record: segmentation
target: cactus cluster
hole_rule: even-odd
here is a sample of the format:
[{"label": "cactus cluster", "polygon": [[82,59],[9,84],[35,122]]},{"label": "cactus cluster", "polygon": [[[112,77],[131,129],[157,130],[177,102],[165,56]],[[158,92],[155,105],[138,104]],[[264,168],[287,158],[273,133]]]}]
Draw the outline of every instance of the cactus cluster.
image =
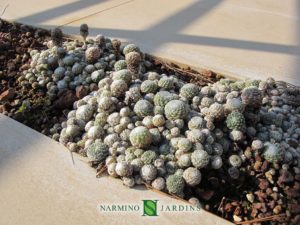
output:
[{"label": "cactus cluster", "polygon": [[[178,195],[182,197],[191,190],[200,190],[203,182],[212,169],[212,174],[218,174],[234,180],[239,180],[248,159],[261,154],[263,159],[272,164],[285,163],[289,165],[296,165],[300,133],[299,122],[299,109],[292,106],[284,98],[287,93],[276,89],[276,82],[271,79],[267,81],[248,80],[244,81],[221,80],[212,84],[200,86],[194,83],[188,83],[177,74],[162,73],[150,62],[135,44],[122,44],[119,40],[111,40],[99,34],[95,40],[87,39],[88,31],[83,25],[80,30],[85,42],[84,46],[77,41],[67,42],[56,40],[53,33],[52,41],[56,46],[49,45],[49,49],[41,52],[31,52],[31,67],[24,75],[20,81],[38,88],[45,88],[50,99],[57,99],[67,90],[83,94],[74,102],[72,110],[66,111],[67,119],[51,129],[51,136],[65,145],[71,150],[86,156],[94,163],[105,163],[109,175],[121,178],[125,186],[132,187],[136,185],[146,183],[156,189]],[[242,151],[247,144],[247,151]],[[270,98],[270,93],[274,93]]]}]

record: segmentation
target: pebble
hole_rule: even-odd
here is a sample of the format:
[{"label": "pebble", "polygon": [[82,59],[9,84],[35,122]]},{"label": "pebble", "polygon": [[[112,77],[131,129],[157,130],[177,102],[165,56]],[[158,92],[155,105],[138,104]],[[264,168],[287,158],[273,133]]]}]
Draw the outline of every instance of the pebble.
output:
[{"label": "pebble", "polygon": [[255,198],[253,194],[251,193],[247,194],[246,193],[246,198],[247,198],[249,202],[253,203]]}]

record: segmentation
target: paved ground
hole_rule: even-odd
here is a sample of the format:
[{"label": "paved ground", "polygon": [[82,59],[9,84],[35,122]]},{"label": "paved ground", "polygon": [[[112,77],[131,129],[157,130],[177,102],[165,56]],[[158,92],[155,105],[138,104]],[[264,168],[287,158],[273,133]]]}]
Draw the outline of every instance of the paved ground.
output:
[{"label": "paved ground", "polygon": [[[58,143],[31,129],[1,114],[0,115],[0,194],[1,198],[0,205],[0,225],[14,225],[18,224],[27,225],[79,225],[120,224],[124,225],[147,224],[169,224],[226,225],[232,224],[203,210],[196,212],[161,212],[160,207],[169,205],[188,205],[182,202],[142,188],[136,189],[125,188],[120,180],[107,177],[95,179],[95,171],[86,164],[83,158],[74,155],[75,164],[73,165],[69,151]],[[141,207],[139,212],[102,213],[96,209],[98,204],[137,204]],[[158,200],[159,216],[155,217],[142,216],[142,201],[147,199]]]},{"label": "paved ground", "polygon": [[287,0],[283,1],[269,0],[187,0],[183,1],[177,0],[109,0],[67,0],[63,1],[53,0],[48,3],[37,0],[2,0],[0,7],[4,8],[6,4],[9,4],[4,14],[4,18],[18,21],[47,28],[62,26],[64,31],[73,34],[78,34],[78,28],[81,23],[87,23],[91,28],[91,35],[95,36],[99,32],[111,37],[117,37],[123,40],[139,44],[144,51],[163,57],[191,65],[195,67],[211,69],[231,76],[265,78],[269,76],[273,76],[280,80],[285,80],[294,84],[300,85],[300,0]]}]

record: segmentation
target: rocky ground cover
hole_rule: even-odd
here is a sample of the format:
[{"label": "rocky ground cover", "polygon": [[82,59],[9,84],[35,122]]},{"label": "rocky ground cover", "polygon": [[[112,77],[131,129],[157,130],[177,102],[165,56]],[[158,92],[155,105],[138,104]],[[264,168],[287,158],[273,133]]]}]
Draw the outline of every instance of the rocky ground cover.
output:
[{"label": "rocky ground cover", "polygon": [[1,20],[0,31],[0,48],[1,52],[0,69],[0,112],[13,118],[45,134],[65,145],[71,151],[86,156],[97,170],[98,175],[104,172],[113,177],[120,178],[126,187],[133,188],[137,185],[145,185],[150,188],[179,197],[236,223],[251,221],[255,224],[299,224],[300,170],[300,89],[284,82],[279,82],[270,77],[267,81],[255,80],[236,81],[223,78],[211,72],[200,74],[188,68],[184,69],[160,61],[144,53],[135,44],[123,44],[117,39],[112,40],[99,34],[95,39],[88,38],[88,26],[84,24],[80,26],[79,31],[83,41],[66,39],[58,28],[50,32],[18,24],[11,24]]}]

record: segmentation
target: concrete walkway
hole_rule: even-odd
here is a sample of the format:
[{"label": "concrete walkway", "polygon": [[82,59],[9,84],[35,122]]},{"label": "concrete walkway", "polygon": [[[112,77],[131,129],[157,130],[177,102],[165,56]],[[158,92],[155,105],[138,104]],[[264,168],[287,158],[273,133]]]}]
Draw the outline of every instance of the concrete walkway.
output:
[{"label": "concrete walkway", "polygon": [[[143,188],[131,189],[124,187],[120,180],[107,177],[95,178],[95,171],[84,162],[85,158],[74,155],[75,164],[73,164],[68,150],[53,140],[1,114],[0,115],[0,213],[0,225],[14,225],[18,224],[27,225],[88,225],[111,224],[117,225],[160,224],[166,224],[229,225],[232,224],[203,210],[195,212],[161,212],[160,206],[180,205],[187,206],[185,203]],[[100,212],[97,208],[99,204],[129,204],[141,206],[139,212],[120,212],[116,213]],[[143,216],[142,200],[158,200],[158,217]]]},{"label": "concrete walkway", "polygon": [[63,1],[53,0],[48,3],[37,0],[5,0],[1,2],[2,9],[9,4],[3,16],[5,18],[47,28],[61,26],[65,32],[72,34],[78,34],[78,28],[81,23],[87,23],[91,28],[90,32],[92,36],[101,33],[111,37],[117,37],[129,42],[137,43],[145,51],[169,59],[188,64],[194,67],[211,69],[224,74],[241,77],[264,78],[272,76],[280,80],[284,80],[300,86],[300,0],[285,0],[284,2],[276,0],[199,0],[117,0],[67,0]]}]

